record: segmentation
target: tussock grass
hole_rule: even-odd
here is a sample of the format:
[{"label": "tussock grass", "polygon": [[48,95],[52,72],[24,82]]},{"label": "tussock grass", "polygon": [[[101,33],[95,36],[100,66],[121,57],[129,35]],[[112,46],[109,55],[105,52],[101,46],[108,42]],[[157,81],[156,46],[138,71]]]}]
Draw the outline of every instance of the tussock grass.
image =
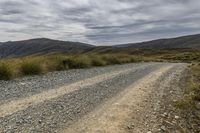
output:
[{"label": "tussock grass", "polygon": [[10,68],[9,64],[1,62],[0,63],[0,80],[4,79],[7,80],[11,79],[12,77],[13,72],[12,71],[11,66]]},{"label": "tussock grass", "polygon": [[188,129],[192,132],[199,132],[200,130],[200,128],[194,127],[194,125],[198,125],[200,121],[199,109],[198,105],[200,102],[200,63],[198,62],[194,62],[196,63],[192,63],[189,67],[189,70],[190,74],[187,78],[187,81],[185,86],[186,88],[183,95],[179,100],[175,102],[175,107],[176,107],[180,110],[182,110],[183,116],[186,121],[188,124]]},{"label": "tussock grass", "polygon": [[107,65],[107,63],[102,57],[98,56],[94,55],[96,56],[91,56],[91,65],[94,66],[103,66]]},{"label": "tussock grass", "polygon": [[120,64],[136,62],[144,61],[147,62],[151,61],[162,62],[185,62],[200,61],[200,50],[184,49],[165,49],[161,50],[141,49],[131,49],[123,48],[117,49],[119,48],[104,47],[106,48],[97,48],[90,51],[84,53],[78,54],[69,55],[56,53],[52,54],[44,55],[39,55],[31,56],[16,58],[8,59],[4,59],[0,61],[0,79],[9,79],[18,77],[26,75],[31,75],[40,74],[53,71],[57,71],[71,69],[83,68],[87,68],[95,66],[103,66],[107,65]]},{"label": "tussock grass", "polygon": [[31,61],[25,61],[21,64],[20,69],[20,73],[21,71],[22,75],[34,75],[41,74],[43,70],[42,69],[42,65],[41,67],[40,63]]},{"label": "tussock grass", "polygon": [[189,70],[190,74],[187,78],[186,88],[184,94],[184,96],[178,101],[175,104],[177,107],[187,109],[193,107],[197,100],[198,101],[200,102],[200,63],[198,62],[194,62],[196,63],[192,63],[189,67]]},{"label": "tussock grass", "polygon": [[71,57],[69,58],[68,58],[64,60],[63,59],[63,64],[65,67],[66,68],[72,69],[83,68],[87,68],[91,66],[90,59],[87,58],[89,57],[78,57],[80,58],[76,57]]}]

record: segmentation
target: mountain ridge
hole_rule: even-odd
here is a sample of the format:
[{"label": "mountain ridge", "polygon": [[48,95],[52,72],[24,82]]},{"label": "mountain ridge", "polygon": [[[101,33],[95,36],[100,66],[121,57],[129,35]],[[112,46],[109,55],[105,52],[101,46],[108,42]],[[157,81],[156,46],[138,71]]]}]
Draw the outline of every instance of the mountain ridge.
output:
[{"label": "mountain ridge", "polygon": [[[101,47],[103,48],[103,46],[97,46],[85,43],[77,42],[65,41],[49,39],[50,38],[37,38],[33,39],[17,41],[0,42],[0,58],[11,57],[15,57],[31,55],[36,54],[44,54],[56,52],[67,53],[76,53],[87,52],[88,50],[95,49]],[[197,35],[180,36],[182,37],[170,38],[160,39],[148,41],[137,43],[131,43],[118,45],[106,46],[107,49],[107,47],[114,48],[131,48],[152,49],[160,49],[181,48],[195,48],[199,49],[200,47],[200,34],[195,34]]]},{"label": "mountain ridge", "polygon": [[45,38],[35,38],[37,39],[33,39],[18,41],[12,41],[1,43],[0,44],[0,57],[4,58],[5,57],[9,57],[24,56],[33,54],[46,53],[58,52],[71,53],[75,53],[87,50],[88,49],[94,47],[94,46],[89,44],[77,42],[64,41],[56,40]]},{"label": "mountain ridge", "polygon": [[114,46],[117,47],[121,47],[125,48],[126,47],[135,48],[139,48],[156,49],[173,48],[200,48],[200,34],[195,34],[195,35],[179,36],[181,37],[167,38],[159,39],[148,41],[136,43],[133,43],[121,44]]}]

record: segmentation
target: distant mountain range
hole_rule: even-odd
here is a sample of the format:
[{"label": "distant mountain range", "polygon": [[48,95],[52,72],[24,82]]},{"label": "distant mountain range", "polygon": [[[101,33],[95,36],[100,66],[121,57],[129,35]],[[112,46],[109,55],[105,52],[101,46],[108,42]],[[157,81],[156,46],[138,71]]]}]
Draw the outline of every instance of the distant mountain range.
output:
[{"label": "distant mountain range", "polygon": [[200,34],[195,34],[197,35],[192,35],[179,37],[175,38],[163,39],[154,40],[145,42],[137,43],[133,43],[117,45],[116,47],[121,47],[126,48],[124,47],[135,48],[139,48],[154,49],[158,49],[175,48],[200,48]]},{"label": "distant mountain range", "polygon": [[[45,38],[40,38],[38,39],[33,39],[21,41],[0,42],[0,58],[9,57],[13,57],[30,55],[35,54],[43,54],[56,52],[71,53],[85,52],[85,51],[96,48],[96,46],[88,44],[77,42],[62,41],[49,39]],[[138,48],[151,49],[180,48],[200,48],[200,34],[196,34],[198,35],[192,35],[174,38],[164,39],[162,39],[150,41],[138,43],[133,43],[117,45],[113,45],[112,47],[117,48]]]},{"label": "distant mountain range", "polygon": [[0,57],[10,57],[23,56],[35,54],[40,54],[56,52],[73,53],[81,52],[93,47],[95,46],[93,46],[88,44],[76,42],[72,42],[55,40],[43,38],[38,38],[40,39],[35,39],[20,41],[15,41],[11,42],[0,43]]}]

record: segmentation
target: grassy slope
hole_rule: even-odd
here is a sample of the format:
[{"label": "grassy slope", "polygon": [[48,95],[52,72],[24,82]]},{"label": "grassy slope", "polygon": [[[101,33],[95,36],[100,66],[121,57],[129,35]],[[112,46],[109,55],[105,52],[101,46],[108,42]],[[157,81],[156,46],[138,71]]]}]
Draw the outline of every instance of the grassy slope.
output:
[{"label": "grassy slope", "polygon": [[119,47],[123,47],[136,48],[151,48],[155,49],[172,48],[200,48],[200,34],[195,34],[197,35],[180,36],[182,37],[170,38],[154,40],[145,42],[138,43],[134,43],[119,45]]},{"label": "grassy slope", "polygon": [[161,50],[145,49],[135,49],[104,47],[99,47],[90,50],[86,52],[80,54],[76,54],[71,55],[67,54],[58,54],[40,55],[30,56],[18,58],[4,59],[0,61],[0,79],[9,79],[18,77],[26,75],[40,74],[52,71],[71,69],[78,68],[86,68],[96,66],[103,66],[107,65],[127,63],[144,61],[148,61],[171,62],[187,62],[200,61],[200,50],[188,49],[165,49]]}]

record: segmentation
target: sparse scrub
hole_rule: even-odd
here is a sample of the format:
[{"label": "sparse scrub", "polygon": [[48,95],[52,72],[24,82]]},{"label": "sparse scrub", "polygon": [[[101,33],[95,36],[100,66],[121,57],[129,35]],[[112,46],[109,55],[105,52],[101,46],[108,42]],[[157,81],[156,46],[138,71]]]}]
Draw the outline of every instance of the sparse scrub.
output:
[{"label": "sparse scrub", "polygon": [[9,64],[4,63],[0,62],[0,80],[8,80],[12,78],[12,75],[13,73],[10,66],[9,65]]},{"label": "sparse scrub", "polygon": [[200,100],[200,66],[199,62],[195,62],[197,63],[192,63],[189,67],[190,74],[187,78],[186,88],[182,97],[176,102],[175,103],[175,107],[176,107],[181,110],[182,110],[183,114],[184,115],[187,122],[191,122],[188,125],[190,130],[193,132],[199,132],[200,130],[199,128],[194,128],[193,125],[198,125],[200,121],[199,108],[196,106],[199,104]]},{"label": "sparse scrub", "polygon": [[40,63],[31,61],[24,61],[21,65],[20,69],[21,71],[20,72],[24,75],[32,75],[41,74],[42,72],[43,71],[41,66]]},{"label": "sparse scrub", "polygon": [[187,78],[186,88],[184,93],[184,97],[178,101],[179,104],[178,105],[182,103],[187,103],[189,104],[184,104],[189,107],[190,106],[196,103],[194,102],[200,100],[200,65],[197,63],[193,64],[193,62],[189,67],[190,74]]},{"label": "sparse scrub", "polygon": [[103,60],[101,56],[92,56],[91,58],[91,62],[92,66],[104,66],[108,63],[104,60]]},{"label": "sparse scrub", "polygon": [[111,65],[112,64],[120,64],[121,63],[117,56],[110,55],[106,55],[102,57],[104,61],[105,60],[107,63],[107,64]]},{"label": "sparse scrub", "polygon": [[184,96],[180,99],[174,103],[175,106],[180,109],[184,109],[184,110],[189,108],[193,108],[194,106],[194,105],[191,95],[186,95]]},{"label": "sparse scrub", "polygon": [[66,67],[68,67],[70,69],[85,68],[91,67],[91,59],[87,56],[78,56],[76,57],[70,57],[66,59],[63,61]]},{"label": "sparse scrub", "polygon": [[44,68],[45,68],[47,72],[50,71],[55,71],[66,70],[69,68],[65,66],[64,61],[67,57],[63,55],[52,55],[48,57],[45,58],[47,59],[43,60],[46,62],[42,64],[44,64]]},{"label": "sparse scrub", "polygon": [[[184,49],[165,49],[161,50],[143,49],[130,49],[124,48],[120,49],[106,48],[98,48],[88,52],[70,55],[56,53],[52,54],[45,55],[31,56],[18,58],[6,59],[0,62],[4,62],[8,66],[2,66],[1,75],[6,72],[8,76],[3,79],[10,79],[7,77],[19,77],[25,75],[31,75],[44,73],[53,71],[57,71],[71,69],[83,68],[87,68],[95,66],[101,66],[119,64],[137,62],[143,61],[148,62],[148,61],[163,62],[195,62],[200,61],[200,50]],[[6,67],[11,65],[11,68],[5,71]],[[2,78],[4,76],[1,76],[1,80]]]}]

